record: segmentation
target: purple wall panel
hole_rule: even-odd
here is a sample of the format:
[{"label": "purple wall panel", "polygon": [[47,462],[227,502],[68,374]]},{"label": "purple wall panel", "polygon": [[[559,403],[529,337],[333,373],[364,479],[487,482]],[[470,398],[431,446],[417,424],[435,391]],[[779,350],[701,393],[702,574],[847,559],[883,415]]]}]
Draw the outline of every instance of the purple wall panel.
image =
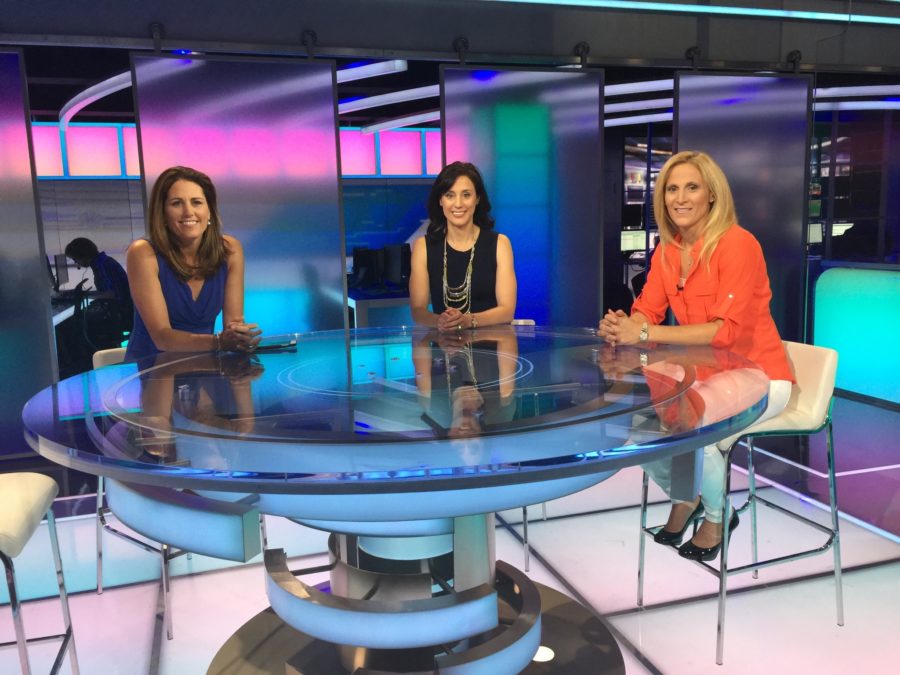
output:
[{"label": "purple wall panel", "polygon": [[811,83],[808,77],[756,75],[751,76],[680,74],[677,79],[676,138],[678,150],[701,150],[710,154],[722,167],[728,177],[734,195],[739,223],[756,236],[763,248],[773,293],[772,313],[783,339],[800,341],[803,337],[804,283],[806,268],[806,221]]},{"label": "purple wall panel", "polygon": [[343,327],[345,323],[345,290],[333,63],[250,59],[133,57],[141,154],[148,195],[154,179],[167,167],[178,164],[191,166],[208,173],[216,184],[225,231],[241,239],[247,260],[245,312],[247,320],[259,323],[267,334]]},{"label": "purple wall panel", "polygon": [[474,162],[483,173],[499,231],[511,238],[518,281],[517,318],[530,318],[542,324],[595,326],[600,312],[602,244],[601,150],[603,73],[598,71],[583,72],[443,67],[442,72],[445,162],[460,160]]},{"label": "purple wall panel", "polygon": [[21,55],[17,52],[0,52],[0,235],[4,244],[0,249],[0,314],[3,320],[0,335],[0,364],[5,384],[0,390],[0,456],[31,454],[22,434],[21,411],[27,400],[39,390],[52,384],[56,376],[56,357],[51,325],[49,299],[50,287],[40,228],[35,206],[33,174],[29,145],[27,108]]}]

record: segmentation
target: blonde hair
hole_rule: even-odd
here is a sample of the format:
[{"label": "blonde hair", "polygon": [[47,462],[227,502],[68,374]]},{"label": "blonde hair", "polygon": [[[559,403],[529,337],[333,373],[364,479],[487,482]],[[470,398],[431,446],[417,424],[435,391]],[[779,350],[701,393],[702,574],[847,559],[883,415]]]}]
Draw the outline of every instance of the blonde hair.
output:
[{"label": "blonde hair", "polygon": [[[196,274],[204,278],[212,277],[225,262],[230,251],[222,235],[222,227],[218,211],[216,190],[210,178],[205,174],[189,167],[175,166],[167,169],[159,176],[152,189],[149,204],[149,238],[154,250],[164,257],[179,277],[186,281]],[[169,191],[173,184],[180,180],[196,183],[202,190],[210,211],[210,220],[207,228],[202,237],[196,260],[197,268],[190,268],[180,254],[177,241],[165,222],[165,204]]]},{"label": "blonde hair", "polygon": [[665,203],[666,188],[672,169],[683,164],[690,164],[698,170],[710,193],[711,201],[706,219],[700,231],[703,242],[699,258],[708,262],[719,240],[729,228],[737,222],[733,197],[726,177],[720,166],[707,154],[699,151],[682,151],[669,158],[662,168],[657,178],[653,201],[655,219],[659,228],[661,247],[671,244],[681,248],[675,238],[678,230],[670,218]]}]

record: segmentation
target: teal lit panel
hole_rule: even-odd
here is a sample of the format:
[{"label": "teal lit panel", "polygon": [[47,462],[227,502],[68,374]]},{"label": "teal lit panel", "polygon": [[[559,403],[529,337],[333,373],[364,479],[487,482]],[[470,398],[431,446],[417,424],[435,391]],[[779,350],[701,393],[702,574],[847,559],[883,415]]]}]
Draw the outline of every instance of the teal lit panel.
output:
[{"label": "teal lit panel", "polygon": [[[818,278],[815,289],[814,344],[833,348],[839,352],[837,388],[893,402],[900,403],[900,352],[891,341],[900,331],[900,271],[842,268],[833,268],[826,271]],[[871,329],[861,333],[858,329],[860,316],[872,318]]]},{"label": "teal lit panel", "polygon": [[546,156],[550,149],[550,126],[549,105],[541,103],[508,103],[497,105],[495,111],[495,152],[500,156],[513,153],[521,153]]},{"label": "teal lit panel", "polygon": [[264,334],[271,335],[309,331],[315,328],[315,317],[311,316],[311,295],[307,288],[256,288],[245,290],[245,315],[248,319],[258,323]]}]

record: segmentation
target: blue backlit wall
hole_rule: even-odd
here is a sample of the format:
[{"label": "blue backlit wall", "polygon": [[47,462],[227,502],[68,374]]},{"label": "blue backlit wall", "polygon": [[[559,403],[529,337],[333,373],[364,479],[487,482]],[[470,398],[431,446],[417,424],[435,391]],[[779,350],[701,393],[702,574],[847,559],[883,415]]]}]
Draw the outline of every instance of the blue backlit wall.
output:
[{"label": "blue backlit wall", "polygon": [[594,325],[599,317],[601,290],[601,205],[602,73],[444,67],[441,72],[445,163],[458,160],[474,162],[483,172],[498,230],[511,238],[518,282],[517,317],[558,325]]},{"label": "blue backlit wall", "polygon": [[208,173],[216,184],[225,230],[241,239],[246,257],[245,316],[269,333],[338,328],[345,326],[345,290],[333,62],[261,59],[174,58],[134,56],[133,63],[142,167],[148,193],[156,176],[167,167],[177,164],[189,165]]},{"label": "blue backlit wall", "polygon": [[29,146],[27,101],[25,97],[24,74],[20,52],[0,50],[0,235],[4,244],[0,247],[0,310],[2,326],[0,333],[0,370],[3,374],[4,385],[0,390],[0,456],[31,453],[22,436],[21,409],[31,396],[54,381],[56,357],[47,298],[50,292],[49,278],[35,205],[33,172]]},{"label": "blue backlit wall", "polygon": [[[886,400],[900,406],[900,353],[894,337],[900,329],[900,271],[884,269],[831,268],[822,273],[816,281],[815,294],[814,344],[836,349],[839,353],[836,387],[848,391]],[[865,339],[858,330],[848,329],[848,317],[878,317],[877,326],[878,340]]]},{"label": "blue backlit wall", "polygon": [[773,293],[771,309],[782,338],[795,341],[803,339],[809,137],[811,101],[811,80],[807,77],[755,75],[749,76],[678,74],[676,84],[675,136],[677,150],[701,150],[710,154],[722,167],[728,177],[735,199],[739,222],[756,236],[763,248]]}]

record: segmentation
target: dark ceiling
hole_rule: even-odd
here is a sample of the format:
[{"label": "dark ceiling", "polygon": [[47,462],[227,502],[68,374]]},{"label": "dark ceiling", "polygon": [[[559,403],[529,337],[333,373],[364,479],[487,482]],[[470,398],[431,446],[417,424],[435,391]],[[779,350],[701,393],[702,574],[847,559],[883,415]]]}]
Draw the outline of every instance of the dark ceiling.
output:
[{"label": "dark ceiling", "polygon": [[[60,110],[69,100],[89,87],[128,70],[130,66],[130,52],[124,49],[84,47],[24,46],[23,51],[33,121],[57,121]],[[435,60],[410,60],[407,71],[339,84],[338,89],[339,101],[375,95],[438,83],[440,62]],[[131,89],[125,89],[98,100],[79,112],[74,121],[134,122],[134,107]],[[439,104],[436,97],[364,110],[340,115],[340,125],[345,126],[363,126],[402,116],[436,109]],[[630,67],[603,67],[607,84],[659,79],[673,76],[672,68]],[[880,74],[817,73],[815,86],[842,86],[868,84],[898,84],[898,77]],[[361,61],[345,58],[336,60],[338,70]]]}]

